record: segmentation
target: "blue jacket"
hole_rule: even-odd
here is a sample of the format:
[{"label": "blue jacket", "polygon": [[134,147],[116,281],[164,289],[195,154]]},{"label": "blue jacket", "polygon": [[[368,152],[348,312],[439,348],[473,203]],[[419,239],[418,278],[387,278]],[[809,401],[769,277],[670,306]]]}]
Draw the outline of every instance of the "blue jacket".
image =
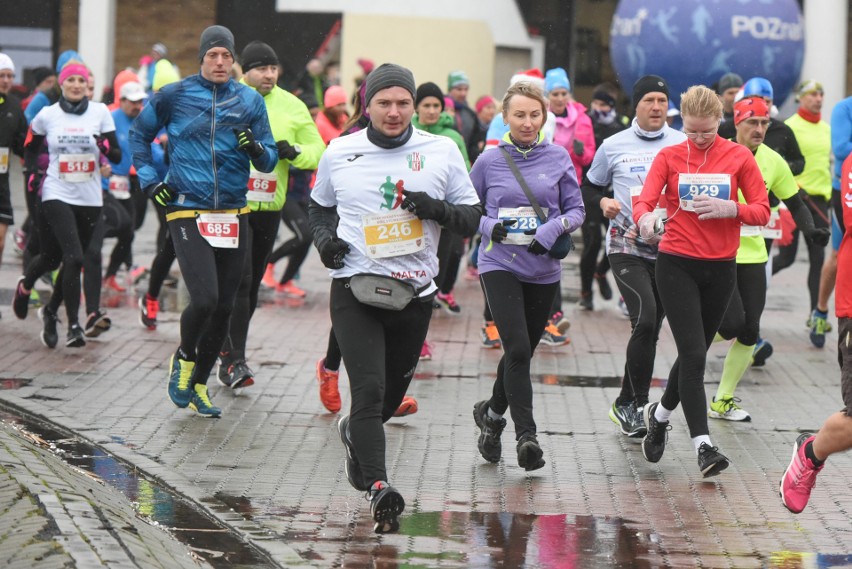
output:
[{"label": "blue jacket", "polygon": [[852,97],[847,97],[835,105],[832,111],[831,122],[831,145],[835,160],[834,165],[834,174],[832,178],[832,186],[835,191],[839,191],[842,165],[844,161],[852,151]]},{"label": "blue jacket", "polygon": [[245,207],[250,168],[250,157],[238,148],[234,130],[251,128],[256,140],[264,146],[264,154],[251,161],[256,170],[270,173],[278,162],[277,149],[271,131],[263,98],[255,90],[231,80],[223,84],[212,83],[198,74],[168,85],[153,96],[132,125],[130,133],[130,146],[141,187],[146,189],[161,181],[153,159],[150,143],[164,126],[168,137],[169,169],[166,181],[177,195],[170,205],[190,209],[231,209]]}]

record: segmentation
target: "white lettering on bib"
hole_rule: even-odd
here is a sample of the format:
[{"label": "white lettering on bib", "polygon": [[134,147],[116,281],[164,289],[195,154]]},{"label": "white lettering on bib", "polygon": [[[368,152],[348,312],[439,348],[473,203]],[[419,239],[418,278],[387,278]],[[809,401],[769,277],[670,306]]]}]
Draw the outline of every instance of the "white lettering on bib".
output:
[{"label": "white lettering on bib", "polygon": [[274,202],[277,185],[277,177],[275,173],[266,173],[253,170],[252,169],[248,183],[248,188],[247,199],[251,201],[262,202]]},{"label": "white lettering on bib", "polygon": [[[529,230],[536,229],[541,223],[533,208],[529,206],[516,208],[499,208],[498,212],[498,216],[501,221],[510,220],[515,220],[515,223],[511,225],[505,225],[508,234],[504,241],[505,244],[518,245],[528,245],[534,240],[534,235],[525,235],[524,232]],[[548,212],[548,208],[541,208],[546,217]]]},{"label": "white lettering on bib", "polygon": [[199,232],[204,239],[214,248],[237,248],[239,245],[239,222],[236,214],[220,213],[201,213],[196,219]]},{"label": "white lettering on bib", "polygon": [[705,195],[721,199],[730,199],[731,191],[730,174],[692,174],[680,173],[678,181],[678,193],[680,200],[680,207],[685,211],[694,211],[693,199],[698,195]]},{"label": "white lettering on bib", "polygon": [[0,147],[0,174],[4,174],[8,172],[9,160],[9,147]]},{"label": "white lettering on bib", "polygon": [[70,183],[81,183],[90,181],[94,178],[96,166],[95,155],[91,153],[83,154],[61,154],[59,157],[59,179]]},{"label": "white lettering on bib", "polygon": [[406,210],[397,209],[387,213],[368,214],[362,216],[363,233],[368,257],[376,259],[412,254],[425,248],[425,242],[422,224],[421,220]]},{"label": "white lettering on bib", "polygon": [[116,199],[123,200],[131,198],[130,191],[130,180],[128,176],[112,175],[109,179],[109,191]]}]

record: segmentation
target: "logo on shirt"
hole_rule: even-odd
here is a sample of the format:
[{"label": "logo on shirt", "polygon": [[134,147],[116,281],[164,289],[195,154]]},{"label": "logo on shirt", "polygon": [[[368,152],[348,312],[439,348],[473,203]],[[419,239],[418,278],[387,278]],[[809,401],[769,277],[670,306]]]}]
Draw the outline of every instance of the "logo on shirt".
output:
[{"label": "logo on shirt", "polygon": [[379,190],[382,194],[383,202],[380,206],[380,209],[392,210],[398,208],[402,202],[404,198],[402,193],[405,189],[403,180],[398,180],[395,184],[391,180],[391,176],[387,176],[385,182],[379,186]]},{"label": "logo on shirt", "polygon": [[425,157],[418,152],[413,152],[407,155],[406,159],[408,163],[408,166],[412,171],[417,172],[425,167]]},{"label": "logo on shirt", "polygon": [[349,162],[353,162],[357,160],[359,158],[365,155],[361,154],[356,154],[346,160]]},{"label": "logo on shirt", "polygon": [[646,167],[642,166],[631,166],[630,168],[630,172],[633,173],[640,172],[644,172]]}]

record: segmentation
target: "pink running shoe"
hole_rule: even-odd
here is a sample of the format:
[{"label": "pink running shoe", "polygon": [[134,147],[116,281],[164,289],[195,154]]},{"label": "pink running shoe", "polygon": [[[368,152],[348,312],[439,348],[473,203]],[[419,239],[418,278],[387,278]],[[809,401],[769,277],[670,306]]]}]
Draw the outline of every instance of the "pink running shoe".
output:
[{"label": "pink running shoe", "polygon": [[432,359],[432,354],[431,347],[428,342],[424,341],[419,358],[421,361],[430,360]]},{"label": "pink running shoe", "polygon": [[805,445],[814,440],[815,436],[808,433],[803,433],[796,440],[791,461],[782,478],[780,485],[780,496],[785,507],[792,513],[801,513],[807,505],[809,498],[816,481],[816,477],[825,464],[815,467],[812,461],[805,454]]}]

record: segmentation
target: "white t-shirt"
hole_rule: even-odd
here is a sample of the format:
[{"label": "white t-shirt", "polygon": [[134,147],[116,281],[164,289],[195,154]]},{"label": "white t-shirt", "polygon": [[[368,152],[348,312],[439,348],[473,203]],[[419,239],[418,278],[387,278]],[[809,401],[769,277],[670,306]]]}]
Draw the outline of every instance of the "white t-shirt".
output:
[{"label": "white t-shirt", "polygon": [[436,221],[417,219],[399,206],[404,198],[400,190],[425,192],[431,197],[455,204],[476,205],[479,201],[458,148],[451,139],[415,129],[407,143],[395,149],[382,149],[368,140],[365,130],[333,140],[320,160],[311,198],[323,207],[336,207],[339,220],[337,236],[349,244],[351,250],[344,258],[345,268],[328,271],[333,278],[343,278],[362,273],[388,276],[408,282],[418,289],[428,286],[420,295],[430,294],[436,288],[432,280],[438,273],[437,249],[441,228]]},{"label": "white t-shirt", "polygon": [[81,116],[63,111],[57,103],[41,110],[31,124],[34,135],[45,135],[49,153],[49,164],[42,191],[42,201],[59,200],[72,205],[91,206],[102,206],[103,202],[100,169],[100,153],[94,135],[115,131],[115,126],[113,118],[104,103],[89,102],[87,109]]}]

